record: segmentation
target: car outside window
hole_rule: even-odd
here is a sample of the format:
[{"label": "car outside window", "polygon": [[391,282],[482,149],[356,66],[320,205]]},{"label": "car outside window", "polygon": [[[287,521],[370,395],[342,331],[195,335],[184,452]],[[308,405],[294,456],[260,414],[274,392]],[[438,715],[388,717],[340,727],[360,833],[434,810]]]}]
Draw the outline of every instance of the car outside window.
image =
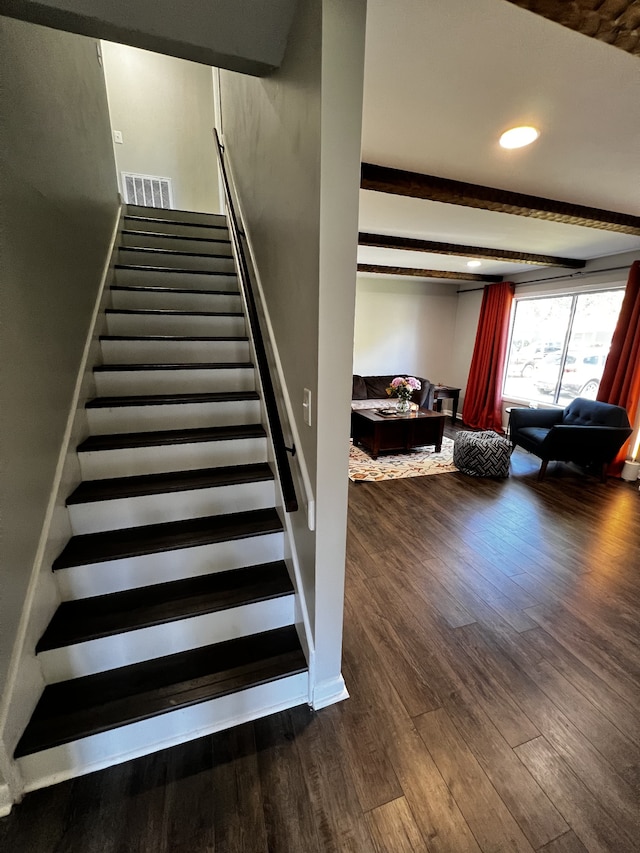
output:
[{"label": "car outside window", "polygon": [[516,299],[512,322],[510,342],[503,386],[503,396],[510,400],[522,400],[528,403],[566,405],[577,396],[596,398],[611,340],[624,295],[624,289],[618,288],[602,291],[558,296]]}]

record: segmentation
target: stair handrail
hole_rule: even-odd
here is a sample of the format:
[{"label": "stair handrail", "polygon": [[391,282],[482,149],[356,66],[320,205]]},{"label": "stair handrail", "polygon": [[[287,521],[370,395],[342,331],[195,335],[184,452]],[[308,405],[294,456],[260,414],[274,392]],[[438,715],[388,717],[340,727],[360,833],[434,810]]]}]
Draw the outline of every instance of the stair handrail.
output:
[{"label": "stair handrail", "polygon": [[274,455],[283,497],[284,509],[290,513],[299,510],[288,454],[296,455],[295,445],[288,448],[286,444],[262,333],[246,255],[240,238],[244,233],[239,226],[224,160],[224,148],[219,137],[218,131],[214,128],[216,150],[228,215],[231,235],[237,258],[240,282],[244,296],[255,353],[264,396],[264,402],[274,449]]}]

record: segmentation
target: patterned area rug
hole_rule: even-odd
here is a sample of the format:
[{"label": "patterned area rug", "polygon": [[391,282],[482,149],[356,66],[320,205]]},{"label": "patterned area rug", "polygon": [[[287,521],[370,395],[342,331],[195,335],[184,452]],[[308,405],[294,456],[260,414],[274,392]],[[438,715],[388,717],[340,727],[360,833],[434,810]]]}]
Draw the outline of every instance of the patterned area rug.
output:
[{"label": "patterned area rug", "polygon": [[349,478],[353,481],[377,481],[430,475],[453,472],[457,470],[452,461],[454,441],[443,436],[442,448],[440,453],[435,453],[432,447],[399,454],[381,454],[376,461],[359,447],[351,445],[349,457]]}]

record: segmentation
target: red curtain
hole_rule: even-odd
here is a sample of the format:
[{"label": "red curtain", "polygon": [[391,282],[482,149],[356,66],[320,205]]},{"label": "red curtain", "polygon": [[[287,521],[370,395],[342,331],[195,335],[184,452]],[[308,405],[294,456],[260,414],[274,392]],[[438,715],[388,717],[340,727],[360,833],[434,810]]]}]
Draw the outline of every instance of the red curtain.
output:
[{"label": "red curtain", "polygon": [[515,286],[512,282],[501,282],[484,287],[483,297],[474,350],[465,395],[463,410],[463,422],[473,428],[490,429],[502,434],[502,380],[507,344],[510,314]]},{"label": "red curtain", "polygon": [[[624,407],[627,411],[631,424],[634,424],[640,399],[640,261],[635,261],[631,267],[625,295],[596,399]],[[629,449],[628,441],[613,461],[608,472],[615,476],[619,476]]]}]

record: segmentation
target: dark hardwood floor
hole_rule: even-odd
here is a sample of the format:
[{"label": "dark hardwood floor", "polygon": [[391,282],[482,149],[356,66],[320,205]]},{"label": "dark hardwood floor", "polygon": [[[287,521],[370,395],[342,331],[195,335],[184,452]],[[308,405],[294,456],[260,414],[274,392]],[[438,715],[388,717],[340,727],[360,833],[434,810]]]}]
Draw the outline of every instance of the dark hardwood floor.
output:
[{"label": "dark hardwood floor", "polygon": [[378,483],[351,484],[344,643],[344,675],[352,698],[315,714],[304,707],[29,795],[0,824],[0,850],[15,853],[201,853],[419,853],[522,853],[534,850],[549,853],[626,853],[640,850],[640,495],[636,486],[613,480],[605,484],[565,466],[551,466],[545,482],[536,482],[537,461],[517,450],[508,481],[473,479],[458,473]]}]

